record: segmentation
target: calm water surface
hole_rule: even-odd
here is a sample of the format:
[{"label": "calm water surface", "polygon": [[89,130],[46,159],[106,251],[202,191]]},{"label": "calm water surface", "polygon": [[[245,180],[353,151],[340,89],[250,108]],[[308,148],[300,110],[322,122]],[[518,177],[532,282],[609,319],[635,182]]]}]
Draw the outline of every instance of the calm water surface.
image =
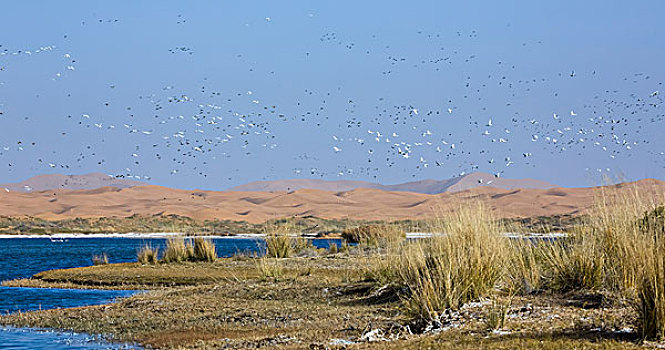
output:
[{"label": "calm water surface", "polygon": [[[166,243],[166,239],[112,238],[71,238],[58,242],[53,242],[48,238],[8,238],[0,240],[0,281],[29,277],[44,270],[79,267],[92,265],[92,256],[106,253],[111,263],[128,262],[136,261],[136,252],[146,244],[163,249]],[[19,288],[0,287],[0,312],[4,314],[19,311],[73,307],[109,303],[116,299],[133,295],[135,291],[116,291]],[[0,328],[0,349],[38,349],[42,350],[79,349],[103,349],[132,348],[125,344],[111,344],[102,342],[96,337],[78,333],[14,328]],[[219,256],[227,257],[239,252],[260,252],[264,250],[265,244],[263,240],[258,238],[222,238],[213,240]],[[313,240],[314,246],[327,248],[335,240]]]}]

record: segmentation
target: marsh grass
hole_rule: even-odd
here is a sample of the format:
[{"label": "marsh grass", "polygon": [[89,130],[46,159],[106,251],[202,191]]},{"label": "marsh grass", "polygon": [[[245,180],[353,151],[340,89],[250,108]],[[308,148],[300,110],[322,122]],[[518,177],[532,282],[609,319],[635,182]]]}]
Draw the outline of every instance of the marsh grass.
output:
[{"label": "marsh grass", "polygon": [[266,222],[264,226],[265,239],[266,243],[266,254],[268,257],[279,258],[288,258],[306,250],[315,251],[311,241],[305,238],[297,237],[297,230],[293,222],[286,220],[272,220]]},{"label": "marsh grass", "polygon": [[216,248],[213,242],[209,239],[201,237],[194,238],[192,243],[188,241],[183,237],[171,237],[167,242],[165,251],[161,261],[165,263],[202,262],[206,262],[211,263],[216,261],[217,257]]},{"label": "marsh grass", "polygon": [[663,203],[663,194],[655,192],[647,186],[641,187],[626,184],[603,190],[597,200],[597,204],[590,216],[590,221],[586,223],[587,233],[601,245],[605,260],[604,269],[604,288],[633,305],[638,317],[638,324],[642,337],[650,339],[665,339],[665,218],[663,214],[665,210],[657,203]]},{"label": "marsh grass", "polygon": [[344,230],[341,235],[344,240],[350,243],[357,243],[358,245],[372,247],[385,247],[397,245],[406,239],[405,231],[399,224],[384,224],[382,225],[369,225],[361,226]]},{"label": "marsh grass", "polygon": [[333,244],[335,243],[331,244],[330,245],[328,249],[328,253],[331,254],[337,254],[339,250],[337,244]]},{"label": "marsh grass", "polygon": [[138,262],[144,265],[153,264],[157,264],[159,260],[158,258],[159,252],[159,248],[154,248],[150,245],[146,245],[137,252],[137,258]]},{"label": "marsh grass", "polygon": [[548,243],[539,245],[540,251],[543,258],[543,264],[546,271],[546,282],[549,289],[559,292],[566,292],[576,290],[594,291],[603,288],[605,281],[605,266],[606,256],[603,247],[595,236],[578,232],[568,238],[556,240]]},{"label": "marsh grass", "polygon": [[270,280],[277,281],[284,276],[285,270],[284,266],[279,259],[271,258],[265,256],[255,259],[255,266],[258,272],[261,279],[265,281]]},{"label": "marsh grass", "polygon": [[[544,271],[542,261],[542,245],[550,243],[534,242],[527,239],[518,239],[509,239],[510,252],[509,251],[503,287],[510,293],[514,294],[527,295],[535,293],[539,291],[543,288],[543,275]],[[514,230],[511,232],[524,232]]]},{"label": "marsh grass", "polygon": [[214,262],[217,258],[216,248],[213,242],[209,239],[198,237],[193,240],[193,253],[191,259],[192,261],[205,262]]},{"label": "marsh grass", "polygon": [[168,263],[181,263],[190,260],[193,256],[193,248],[189,250],[190,246],[185,241],[184,237],[172,237],[167,240],[166,248],[161,262]]},{"label": "marsh grass", "polygon": [[496,330],[504,328],[507,314],[511,304],[511,299],[509,298],[505,301],[500,301],[495,298],[492,298],[490,306],[484,309],[484,321],[486,326],[488,330]]},{"label": "marsh grass", "polygon": [[267,221],[264,228],[266,245],[266,255],[270,257],[279,258],[288,258],[294,253],[293,239],[291,236],[294,232],[295,228],[293,224],[289,222]]},{"label": "marsh grass", "polygon": [[408,242],[388,249],[388,254],[383,257],[370,257],[366,277],[382,285],[391,283],[397,285],[398,289],[407,290],[401,294],[404,312],[418,324],[422,325],[438,319],[441,313],[447,309],[458,309],[465,303],[490,295],[495,286],[504,274],[509,250],[508,238],[502,235],[498,222],[482,203],[474,203],[461,207],[453,213],[433,220],[430,231],[436,233],[432,238]]},{"label": "marsh grass", "polygon": [[108,254],[104,253],[100,255],[93,255],[92,259],[93,265],[97,266],[100,265],[107,265],[109,264],[109,260],[107,255]]}]

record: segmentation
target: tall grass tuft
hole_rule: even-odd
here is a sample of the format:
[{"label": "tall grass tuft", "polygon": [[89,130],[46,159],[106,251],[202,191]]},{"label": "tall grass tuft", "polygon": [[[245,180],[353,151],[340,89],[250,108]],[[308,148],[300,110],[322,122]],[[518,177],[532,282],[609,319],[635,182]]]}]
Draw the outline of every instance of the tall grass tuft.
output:
[{"label": "tall grass tuft", "polygon": [[632,303],[638,315],[639,327],[644,338],[665,340],[665,224],[664,207],[658,206],[644,214],[637,223],[640,236],[633,243],[632,257],[635,264],[639,264],[639,275],[637,275]]},{"label": "tall grass tuft", "polygon": [[145,245],[144,247],[139,250],[137,256],[138,262],[144,265],[153,264],[157,264],[158,262],[159,248],[153,248],[149,245]]},{"label": "tall grass tuft", "polygon": [[296,236],[297,230],[294,224],[290,221],[285,221],[273,220],[271,221],[267,221],[264,225],[264,229],[266,245],[266,254],[268,257],[279,258],[289,258],[300,252],[307,250],[314,250],[313,246],[310,240]]},{"label": "tall grass tuft", "polygon": [[507,314],[510,307],[510,299],[506,302],[502,302],[492,299],[491,305],[484,310],[484,315],[485,317],[484,321],[486,326],[488,330],[496,330],[501,329],[504,327]]},{"label": "tall grass tuft", "polygon": [[194,239],[192,261],[213,262],[217,259],[217,255],[215,245],[211,240],[199,237]]},{"label": "tall grass tuft", "polygon": [[414,320],[426,322],[438,319],[441,312],[446,309],[457,309],[467,302],[490,295],[496,284],[504,274],[507,258],[509,253],[508,238],[502,235],[502,231],[488,209],[481,203],[473,203],[463,207],[446,217],[435,220],[431,230],[437,234],[430,239],[409,243],[403,246],[402,253],[388,260],[395,265],[389,266],[383,274],[389,277],[394,274],[400,283],[408,289],[408,293],[402,295],[406,314],[411,316]]},{"label": "tall grass tuft", "polygon": [[605,285],[606,289],[627,300],[634,308],[638,316],[638,326],[644,338],[657,339],[665,339],[665,224],[664,209],[657,205],[663,201],[663,194],[656,192],[648,186],[623,185],[604,189],[597,201],[596,206],[590,215],[591,219],[587,225],[588,233],[601,243],[604,252],[605,262]]},{"label": "tall grass tuft", "polygon": [[166,248],[162,260],[165,263],[181,263],[190,260],[193,256],[193,249],[191,250],[189,249],[190,245],[186,244],[184,237],[172,237],[167,240]]},{"label": "tall grass tuft", "polygon": [[255,265],[257,269],[262,280],[273,280],[278,281],[284,274],[284,267],[280,260],[273,258],[269,258],[265,256],[255,259]]},{"label": "tall grass tuft", "polygon": [[605,285],[606,278],[605,269],[606,256],[603,245],[596,236],[587,234],[583,232],[577,232],[568,238],[556,240],[539,246],[543,257],[544,267],[547,271],[547,283],[549,288],[555,291],[564,292],[575,290],[599,290]]},{"label": "tall grass tuft", "polygon": [[288,221],[285,222],[271,221],[266,222],[264,227],[266,246],[266,255],[270,257],[279,258],[289,258],[293,253],[292,238],[291,236],[294,232],[295,228],[293,224]]},{"label": "tall grass tuft", "polygon": [[406,238],[404,230],[399,226],[395,224],[384,225],[371,225],[361,226],[344,230],[341,235],[344,240],[351,243],[373,247],[382,247],[393,246],[398,244]]},{"label": "tall grass tuft", "polygon": [[[542,264],[542,243],[520,238],[508,240],[510,248],[507,260],[506,273],[503,287],[511,294],[529,295],[537,292],[543,288],[543,278],[544,270]],[[524,230],[511,230],[511,232],[524,232]]]},{"label": "tall grass tuft", "polygon": [[649,246],[645,247],[644,255],[641,260],[643,273],[636,285],[636,295],[633,301],[634,308],[637,312],[642,336],[646,338],[665,339],[665,240],[662,234],[653,237],[653,242]]},{"label": "tall grass tuft", "polygon": [[93,265],[97,266],[98,265],[107,265],[109,264],[109,260],[107,255],[108,254],[104,253],[101,255],[93,255],[92,262],[93,260]]}]

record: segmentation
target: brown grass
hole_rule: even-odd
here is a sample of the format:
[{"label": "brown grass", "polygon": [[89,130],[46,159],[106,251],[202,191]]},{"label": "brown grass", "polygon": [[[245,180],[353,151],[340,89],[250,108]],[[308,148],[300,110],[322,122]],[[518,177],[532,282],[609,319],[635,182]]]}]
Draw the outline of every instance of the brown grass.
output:
[{"label": "brown grass", "polygon": [[217,259],[217,255],[215,246],[213,242],[209,239],[198,237],[194,239],[193,248],[193,254],[191,257],[191,261],[208,262],[213,262]]},{"label": "brown grass", "polygon": [[104,253],[100,255],[93,255],[92,261],[93,263],[93,265],[107,265],[109,264],[109,260],[107,255],[108,254]]},{"label": "brown grass", "polygon": [[292,221],[276,220],[270,220],[265,223],[264,228],[266,247],[266,254],[268,257],[279,258],[288,258],[306,250],[314,251],[311,241],[305,238],[298,237],[299,233]]},{"label": "brown grass", "polygon": [[429,322],[438,320],[441,314],[448,309],[456,310],[466,303],[491,294],[496,284],[504,273],[507,259],[509,255],[508,239],[502,235],[497,223],[482,202],[459,208],[454,214],[433,221],[431,227],[434,237],[405,244],[388,250],[387,258],[378,257],[371,260],[366,276],[380,284],[393,283],[400,288],[405,287],[408,291],[401,296],[405,313],[422,326]]},{"label": "brown grass", "polygon": [[193,250],[185,241],[184,237],[173,237],[168,239],[166,247],[162,261],[166,263],[181,263],[187,261],[191,259],[193,255]]},{"label": "brown grass", "polygon": [[370,246],[378,246],[382,247],[396,244],[404,240],[406,236],[404,230],[398,225],[393,224],[389,225],[369,225],[361,226],[344,230],[341,235],[343,239],[350,243],[355,243]]},{"label": "brown grass", "polygon": [[139,250],[137,254],[137,258],[138,262],[145,265],[150,264],[157,264],[159,259],[159,248],[154,248],[149,245],[145,245],[144,247]]}]

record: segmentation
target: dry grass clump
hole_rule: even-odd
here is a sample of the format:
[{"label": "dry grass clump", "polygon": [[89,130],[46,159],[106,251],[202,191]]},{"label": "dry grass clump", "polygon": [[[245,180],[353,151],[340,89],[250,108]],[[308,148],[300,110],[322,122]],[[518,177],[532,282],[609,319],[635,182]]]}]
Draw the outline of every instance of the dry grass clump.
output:
[{"label": "dry grass clump", "polygon": [[[530,239],[509,239],[510,248],[505,273],[504,288],[514,294],[528,295],[540,291],[543,287],[543,277],[544,272],[542,254],[542,246],[550,242],[535,242]],[[525,232],[521,230],[512,230],[512,232]]]},{"label": "dry grass clump", "polygon": [[275,258],[288,258],[300,252],[307,250],[315,251],[310,240],[296,236],[297,233],[295,225],[290,221],[276,221],[267,221],[264,227],[266,246],[266,255]]},{"label": "dry grass clump", "polygon": [[198,237],[194,239],[192,244],[185,241],[184,237],[172,237],[167,242],[167,246],[162,259],[162,262],[167,263],[198,262],[212,262],[216,261],[217,257],[216,249],[214,243],[209,239]]},{"label": "dry grass clump", "polygon": [[344,240],[351,243],[357,243],[362,245],[383,247],[393,245],[402,241],[407,237],[403,229],[397,225],[369,225],[361,226],[344,230],[341,235]]},{"label": "dry grass clump", "polygon": [[289,222],[268,221],[265,225],[264,229],[266,237],[265,236],[266,246],[266,255],[271,257],[280,258],[287,258],[291,256],[294,251],[292,234],[294,234],[295,226]]},{"label": "dry grass clump", "polygon": [[149,245],[146,245],[138,251],[137,256],[138,262],[144,265],[153,264],[157,264],[158,262],[159,249],[153,247]]},{"label": "dry grass clump", "polygon": [[269,258],[265,256],[255,259],[255,265],[262,280],[272,280],[276,281],[280,279],[284,274],[285,270],[283,265],[280,260],[273,258]]},{"label": "dry grass clump", "polygon": [[168,239],[162,262],[167,263],[179,263],[184,262],[190,260],[193,255],[193,249],[190,245],[186,244],[184,237],[173,237]]},{"label": "dry grass clump", "polygon": [[653,237],[652,243],[646,246],[639,260],[642,267],[642,273],[636,284],[633,302],[634,307],[638,314],[642,336],[646,338],[650,338],[661,339],[665,338],[665,237],[661,234]]},{"label": "dry grass clump", "polygon": [[665,207],[659,206],[643,214],[645,215],[636,222],[638,232],[626,249],[631,260],[625,270],[635,273],[635,278],[625,278],[634,284],[625,287],[632,292],[632,305],[637,312],[641,333],[644,338],[659,339],[665,339],[665,214]]},{"label": "dry grass clump", "polygon": [[209,239],[198,237],[194,239],[193,248],[193,254],[191,257],[191,261],[209,262],[213,262],[217,259],[217,255],[215,246],[213,242]]},{"label": "dry grass clump", "polygon": [[328,249],[328,253],[331,254],[337,254],[339,252],[339,248],[338,248],[337,244],[330,244],[329,248]]},{"label": "dry grass clump", "polygon": [[93,255],[92,259],[93,265],[97,266],[100,265],[107,265],[109,264],[109,260],[107,255],[108,254],[104,253],[101,255]]},{"label": "dry grass clump", "polygon": [[604,248],[596,237],[585,232],[577,232],[570,237],[549,242],[538,245],[543,259],[543,267],[546,271],[547,287],[552,290],[559,292],[565,292],[575,290],[587,290],[591,291],[601,289],[605,282],[605,263],[606,259]]},{"label": "dry grass clump", "polygon": [[665,223],[664,208],[655,204],[663,199],[658,194],[651,192],[649,188],[626,186],[603,192],[591,217],[592,221],[587,224],[591,236],[602,246],[605,262],[604,273],[606,289],[627,300],[634,308],[638,315],[639,328],[644,338],[657,339],[665,339]]},{"label": "dry grass clump", "polygon": [[491,305],[484,310],[484,322],[488,330],[496,330],[501,329],[504,327],[507,314],[510,307],[510,300],[502,302],[492,298]]},{"label": "dry grass clump", "polygon": [[465,303],[490,295],[497,283],[504,274],[510,252],[508,240],[504,235],[488,209],[481,203],[475,203],[461,208],[444,218],[438,218],[433,223],[431,230],[436,233],[432,238],[406,243],[401,248],[395,247],[385,258],[372,260],[367,276],[381,283],[396,283],[398,287],[408,290],[402,296],[405,313],[421,325],[438,319],[441,313],[447,309],[458,309]]}]

